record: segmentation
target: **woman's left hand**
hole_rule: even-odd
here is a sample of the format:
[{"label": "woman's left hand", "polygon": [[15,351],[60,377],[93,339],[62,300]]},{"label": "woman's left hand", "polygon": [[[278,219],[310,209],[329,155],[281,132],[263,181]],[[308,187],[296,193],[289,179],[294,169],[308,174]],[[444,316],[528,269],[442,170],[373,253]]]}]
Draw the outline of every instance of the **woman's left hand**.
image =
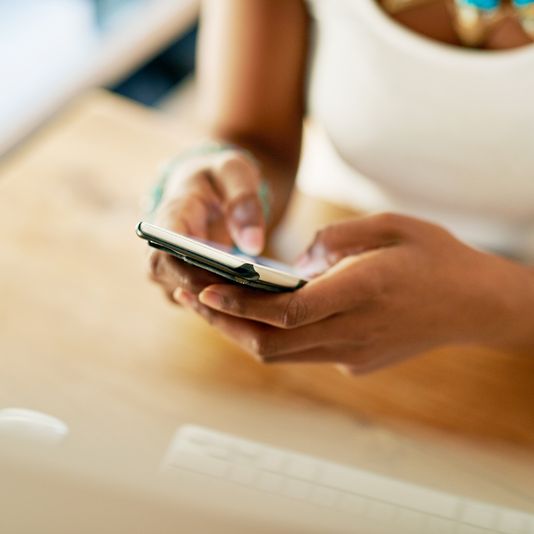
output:
[{"label": "woman's left hand", "polygon": [[274,294],[227,284],[218,284],[207,287],[197,297],[182,290],[175,297],[184,305],[192,308],[212,324],[263,362],[325,362],[342,364],[354,372],[366,372],[394,363],[435,347],[450,344],[477,344],[508,348],[534,343],[531,317],[534,310],[534,275],[526,267],[469,247],[438,226],[405,216],[382,214],[343,222],[327,227],[319,232],[298,265],[316,277],[296,292]]}]

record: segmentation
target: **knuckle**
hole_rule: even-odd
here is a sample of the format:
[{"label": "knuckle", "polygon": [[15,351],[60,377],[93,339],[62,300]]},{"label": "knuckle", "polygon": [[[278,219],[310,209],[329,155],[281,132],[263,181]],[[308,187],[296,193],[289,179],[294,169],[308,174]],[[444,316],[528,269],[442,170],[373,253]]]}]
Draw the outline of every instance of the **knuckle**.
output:
[{"label": "knuckle", "polygon": [[208,308],[204,307],[200,307],[196,309],[198,310],[197,311],[203,318],[208,324],[212,325],[214,324],[215,316],[213,312]]},{"label": "knuckle", "polygon": [[256,332],[251,336],[250,341],[250,349],[252,353],[258,357],[261,361],[265,361],[270,357],[276,354],[275,342],[274,344],[273,336],[267,333],[263,332]]},{"label": "knuckle", "polygon": [[357,375],[364,374],[364,370],[365,368],[358,359],[355,359],[354,355],[348,354],[340,358],[340,362],[339,367],[342,371],[345,374],[353,376]]},{"label": "knuckle", "polygon": [[256,174],[258,169],[257,167],[257,163],[251,159],[251,157],[241,151],[236,151],[232,153],[232,160],[236,162],[243,168],[250,172]]},{"label": "knuckle", "polygon": [[351,374],[355,376],[359,376],[368,375],[372,373],[375,369],[372,365],[368,364],[364,365],[363,364],[361,365],[355,366],[351,368]]},{"label": "knuckle", "polygon": [[399,222],[402,218],[402,216],[392,212],[384,212],[375,216],[378,221],[386,226],[394,226],[399,223]]},{"label": "knuckle", "polygon": [[192,156],[182,161],[175,165],[170,174],[170,180],[173,182],[183,182],[193,180],[203,175],[209,164],[206,156]]},{"label": "knuckle", "polygon": [[248,316],[248,308],[247,304],[243,300],[245,299],[235,298],[231,298],[227,296],[223,296],[222,301],[223,307],[233,313],[239,317]]},{"label": "knuckle", "polygon": [[339,225],[332,224],[324,227],[317,231],[313,243],[312,248],[322,250],[328,250],[329,248],[335,240],[337,235],[341,230]]},{"label": "knuckle", "polygon": [[148,273],[149,279],[167,288],[171,291],[179,287],[195,293],[198,289],[196,282],[183,267],[176,260],[165,253],[158,251],[150,253],[148,260]]},{"label": "knuckle", "polygon": [[392,212],[385,212],[374,216],[375,217],[375,221],[384,235],[390,235],[391,237],[400,236],[407,232],[409,228],[409,223],[410,219],[408,217]]},{"label": "knuckle", "polygon": [[174,222],[179,219],[182,209],[184,201],[183,197],[174,192],[172,193],[166,193],[163,198],[155,213],[155,223],[163,227],[172,228]]},{"label": "knuckle", "polygon": [[190,293],[197,294],[206,286],[201,279],[197,279],[189,273],[186,269],[182,269],[180,266],[176,265],[174,274],[174,283],[176,287],[180,287]]},{"label": "knuckle", "polygon": [[349,355],[344,363],[348,368],[347,370],[353,375],[364,375],[370,373],[377,368],[377,364],[380,358],[380,353],[376,351],[367,349],[360,349],[355,354]]},{"label": "knuckle", "polygon": [[247,167],[245,166],[250,166],[250,162],[249,160],[245,155],[238,151],[233,151],[228,154],[228,160],[240,166]]},{"label": "knuckle", "polygon": [[169,223],[179,219],[182,212],[192,198],[204,199],[206,197],[208,188],[206,185],[208,180],[205,169],[188,171],[185,169],[178,174],[172,175],[166,183],[162,198],[156,211],[156,221],[162,219]]},{"label": "knuckle", "polygon": [[316,244],[322,244],[328,242],[330,235],[331,237],[332,228],[331,226],[327,226],[318,230],[315,235],[314,242]]},{"label": "knuckle", "polygon": [[260,182],[260,173],[256,166],[247,157],[239,154],[230,155],[220,162],[216,169],[217,173],[226,182],[230,182],[235,187],[239,186],[240,190],[243,194],[258,186]]},{"label": "knuckle", "polygon": [[185,169],[169,187],[169,191],[171,195],[171,200],[175,200],[178,206],[180,205],[182,200],[186,197],[201,190],[206,180],[206,172],[204,168],[198,169]]},{"label": "knuckle", "polygon": [[239,173],[246,172],[250,167],[249,163],[242,155],[238,153],[233,152],[228,154],[224,155],[219,163],[219,169],[221,172],[232,173]]},{"label": "knuckle", "polygon": [[287,302],[280,321],[282,327],[289,329],[297,327],[304,322],[307,316],[307,308],[305,302],[300,298],[296,296],[291,296]]},{"label": "knuckle", "polygon": [[176,168],[169,177],[166,184],[161,206],[168,204],[172,204],[173,201],[186,195],[189,191],[194,190],[205,180],[206,169],[205,165],[200,165],[198,161],[186,162]]},{"label": "knuckle", "polygon": [[164,270],[162,254],[158,251],[151,251],[148,257],[148,275],[151,280],[157,282],[162,278]]},{"label": "knuckle", "polygon": [[364,375],[368,373],[366,367],[356,364],[350,364],[352,365],[347,365],[345,368],[350,375],[355,376],[359,376]]},{"label": "knuckle", "polygon": [[181,306],[181,304],[175,300],[174,296],[174,292],[173,288],[163,287],[163,293],[166,298],[168,302],[176,306]]}]

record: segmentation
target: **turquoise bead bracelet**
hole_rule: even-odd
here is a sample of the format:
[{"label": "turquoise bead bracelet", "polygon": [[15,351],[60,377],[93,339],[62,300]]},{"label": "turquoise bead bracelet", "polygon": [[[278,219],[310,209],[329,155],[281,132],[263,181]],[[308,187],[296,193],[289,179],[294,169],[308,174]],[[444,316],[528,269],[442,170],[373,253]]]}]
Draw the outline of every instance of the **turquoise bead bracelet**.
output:
[{"label": "turquoise bead bracelet", "polygon": [[[213,142],[200,145],[184,152],[173,158],[165,165],[157,181],[149,193],[146,211],[146,218],[150,219],[154,214],[161,203],[165,192],[166,187],[171,176],[179,165],[195,157],[200,157],[229,150],[237,151],[245,156],[252,161],[257,164],[257,160],[251,152],[236,145],[229,143],[221,143]],[[268,222],[270,215],[270,193],[269,186],[266,180],[262,180],[259,189],[258,193],[265,221]]]}]

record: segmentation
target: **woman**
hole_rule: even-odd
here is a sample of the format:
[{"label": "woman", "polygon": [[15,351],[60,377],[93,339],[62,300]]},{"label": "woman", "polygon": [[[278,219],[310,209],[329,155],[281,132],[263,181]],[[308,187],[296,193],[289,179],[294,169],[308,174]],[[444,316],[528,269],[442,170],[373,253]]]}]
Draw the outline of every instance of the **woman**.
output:
[{"label": "woman", "polygon": [[[268,294],[219,282],[206,274],[185,266],[164,253],[154,252],[151,259],[152,276],[174,301],[193,310],[264,362],[334,362],[360,373],[372,370],[445,344],[480,344],[504,350],[531,350],[534,346],[534,270],[527,265],[528,243],[534,232],[534,50],[532,45],[530,0],[503,3],[491,0],[385,0],[381,6],[373,0],[207,0],[203,5],[199,65],[199,93],[209,136],[217,141],[181,156],[172,167],[156,217],[158,223],[180,232],[227,243],[233,241],[249,255],[262,251],[268,231],[284,214],[298,168],[304,111],[322,125],[341,158],[355,171],[355,182],[372,183],[376,194],[360,199],[362,206],[379,214],[337,223],[320,231],[298,263],[313,280],[295,293]],[[269,217],[261,210],[264,180],[270,189]]]}]

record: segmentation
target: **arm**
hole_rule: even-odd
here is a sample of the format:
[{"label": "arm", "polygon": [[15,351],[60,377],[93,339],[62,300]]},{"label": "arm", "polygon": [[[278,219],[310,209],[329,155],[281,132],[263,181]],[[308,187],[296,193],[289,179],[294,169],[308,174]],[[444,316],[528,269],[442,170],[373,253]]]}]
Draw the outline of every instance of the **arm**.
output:
[{"label": "arm", "polygon": [[343,364],[354,372],[366,372],[392,364],[440,346],[449,345],[476,345],[533,355],[534,347],[534,269],[469,247],[438,226],[402,215],[382,214],[337,223],[319,232],[299,265],[314,277],[306,286],[294,292],[274,295],[248,291],[240,287],[220,284],[207,287],[197,298],[187,294],[180,294],[182,303],[193,308],[207,320],[265,363],[316,362]]},{"label": "arm", "polygon": [[[156,223],[173,231],[228,244],[232,241],[249,254],[259,254],[264,246],[267,222],[271,227],[278,222],[286,207],[293,185],[299,158],[304,108],[304,85],[308,21],[304,3],[300,0],[204,0],[202,12],[197,74],[201,115],[206,134],[215,140],[237,145],[251,152],[258,164],[239,151],[228,149],[221,152],[192,157],[176,166],[166,185],[162,201],[155,215]],[[182,287],[197,294],[212,278],[197,269],[189,268],[159,250],[150,253],[150,275],[171,299],[176,289]],[[267,181],[271,195],[269,221],[265,221],[260,196],[262,178]]]},{"label": "arm", "polygon": [[308,19],[302,0],[205,0],[203,4],[199,46],[198,80],[201,118],[210,137],[237,144],[251,151],[260,162],[265,177],[270,183],[273,194],[272,210],[273,222],[277,222],[282,214],[292,187],[299,159],[304,109],[304,82],[306,63]]}]

